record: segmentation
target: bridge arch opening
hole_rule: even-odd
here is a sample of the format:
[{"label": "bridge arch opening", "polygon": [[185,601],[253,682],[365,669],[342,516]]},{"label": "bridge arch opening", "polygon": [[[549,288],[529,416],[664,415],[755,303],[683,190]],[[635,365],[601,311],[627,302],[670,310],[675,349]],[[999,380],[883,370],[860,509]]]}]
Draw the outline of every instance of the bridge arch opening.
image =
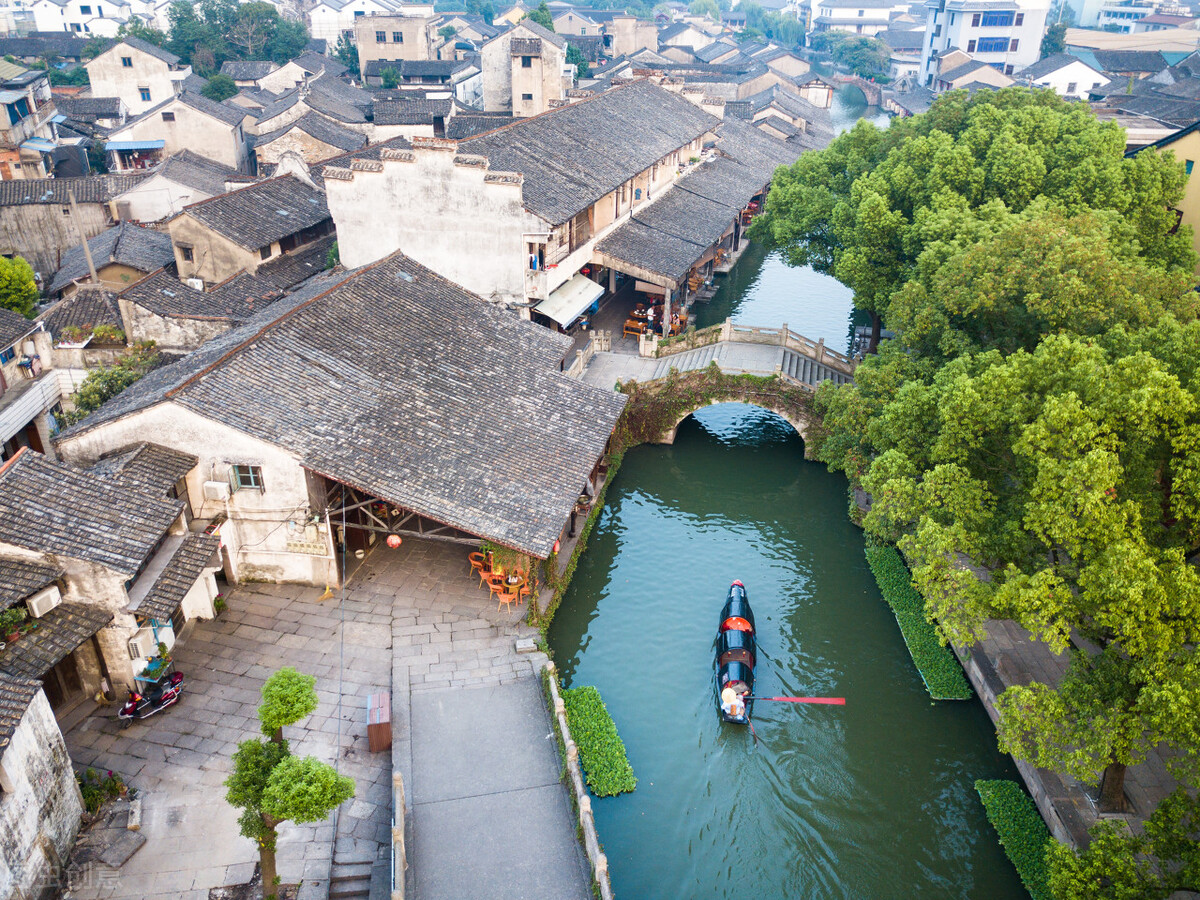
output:
[{"label": "bridge arch opening", "polygon": [[[697,417],[708,420],[702,414],[707,410],[722,407],[748,407],[771,414],[772,418],[780,423],[781,427],[789,427],[801,440],[807,458],[809,445],[808,434],[810,424],[807,418],[797,416],[782,407],[774,408],[774,404],[749,400],[735,399],[731,400],[713,400],[701,403],[692,408],[682,412],[674,423],[662,436],[658,443],[673,444],[680,427],[688,418]],[[706,427],[710,424],[705,420]]]}]

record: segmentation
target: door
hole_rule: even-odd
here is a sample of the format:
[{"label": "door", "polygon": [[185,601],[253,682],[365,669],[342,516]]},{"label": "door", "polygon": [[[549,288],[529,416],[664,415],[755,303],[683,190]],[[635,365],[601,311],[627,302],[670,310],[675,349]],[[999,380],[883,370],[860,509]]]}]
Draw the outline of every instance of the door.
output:
[{"label": "door", "polygon": [[46,673],[43,679],[43,686],[53,712],[59,713],[82,698],[84,692],[74,654],[72,653]]}]

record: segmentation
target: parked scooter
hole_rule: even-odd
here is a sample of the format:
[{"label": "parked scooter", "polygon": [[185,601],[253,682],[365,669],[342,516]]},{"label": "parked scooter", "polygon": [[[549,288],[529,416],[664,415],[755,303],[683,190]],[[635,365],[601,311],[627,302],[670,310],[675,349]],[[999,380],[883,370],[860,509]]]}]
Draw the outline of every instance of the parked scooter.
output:
[{"label": "parked scooter", "polygon": [[165,682],[152,684],[144,695],[131,690],[127,701],[118,714],[122,728],[127,727],[137,720],[146,718],[175,704],[182,694],[184,677],[181,672],[173,672]]}]

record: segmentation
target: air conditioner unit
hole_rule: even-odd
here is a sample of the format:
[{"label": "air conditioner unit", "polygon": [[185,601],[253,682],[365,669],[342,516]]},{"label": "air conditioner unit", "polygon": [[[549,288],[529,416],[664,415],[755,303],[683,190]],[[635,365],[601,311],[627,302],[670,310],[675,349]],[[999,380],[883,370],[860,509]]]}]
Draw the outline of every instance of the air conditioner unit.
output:
[{"label": "air conditioner unit", "polygon": [[204,288],[204,283],[203,279],[197,278],[189,278],[184,282],[192,289],[203,292]]},{"label": "air conditioner unit", "polygon": [[149,658],[154,656],[157,650],[157,644],[155,640],[153,630],[149,628],[141,628],[128,641],[128,648],[131,659]]},{"label": "air conditioner unit", "polygon": [[29,615],[34,618],[39,618],[62,603],[59,588],[55,585],[51,585],[29,598],[27,604]]},{"label": "air conditioner unit", "polygon": [[203,485],[203,495],[205,500],[214,501],[228,500],[231,495],[230,485],[226,482],[218,481],[206,481]]}]

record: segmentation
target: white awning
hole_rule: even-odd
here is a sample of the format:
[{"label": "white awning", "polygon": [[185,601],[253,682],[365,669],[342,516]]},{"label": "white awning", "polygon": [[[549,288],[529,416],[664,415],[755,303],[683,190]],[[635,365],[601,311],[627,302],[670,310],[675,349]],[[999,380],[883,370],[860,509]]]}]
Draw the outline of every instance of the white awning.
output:
[{"label": "white awning", "polygon": [[567,326],[580,316],[587,308],[604,294],[604,287],[581,274],[577,274],[562,285],[550,293],[549,297],[535,308],[537,312],[550,318],[562,325]]}]

